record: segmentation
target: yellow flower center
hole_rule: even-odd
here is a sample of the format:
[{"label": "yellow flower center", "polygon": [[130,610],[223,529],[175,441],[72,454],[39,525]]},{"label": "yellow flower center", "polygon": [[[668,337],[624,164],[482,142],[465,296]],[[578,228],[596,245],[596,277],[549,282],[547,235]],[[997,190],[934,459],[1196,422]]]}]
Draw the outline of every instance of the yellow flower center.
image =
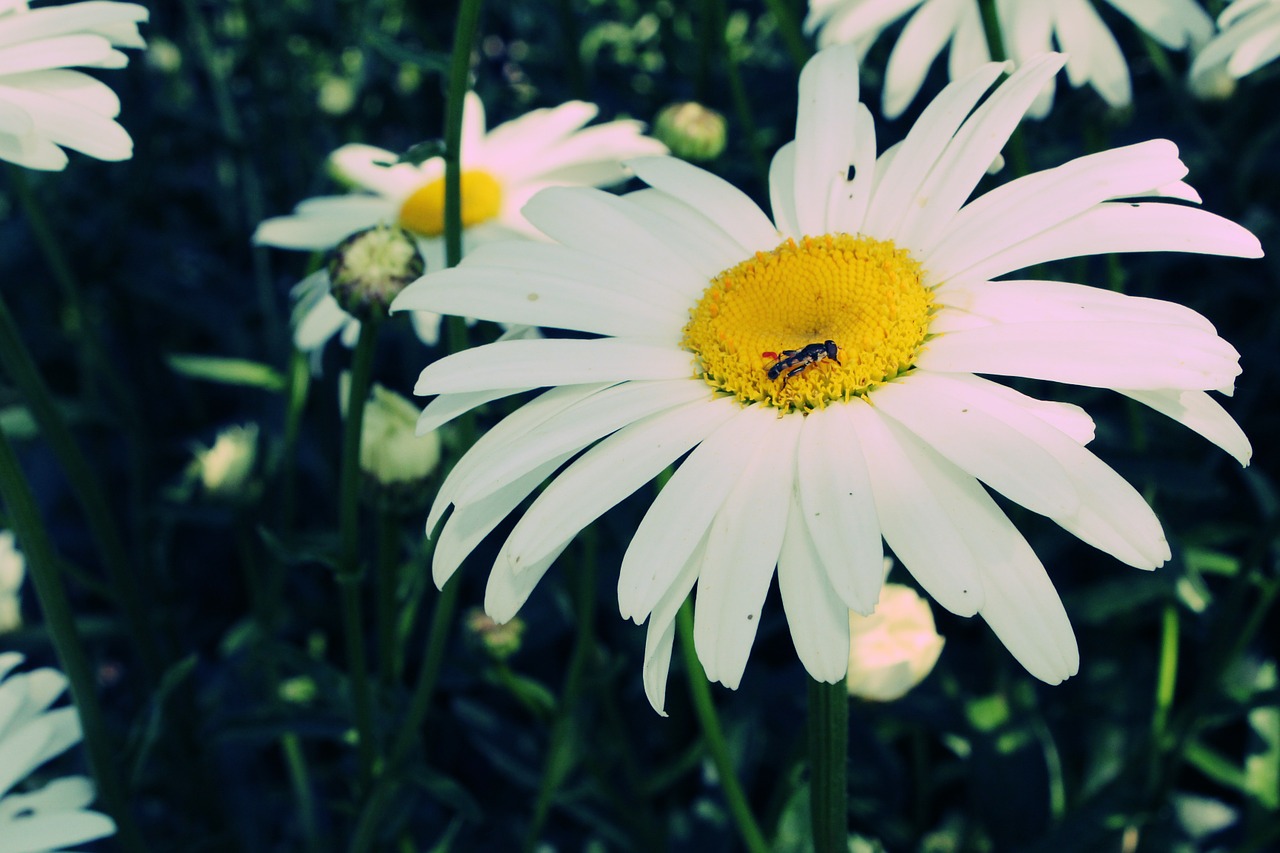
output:
[{"label": "yellow flower center", "polygon": [[[789,239],[770,252],[761,252],[716,276],[703,294],[684,330],[683,345],[697,356],[697,368],[706,382],[747,402],[762,402],[786,412],[814,410],[830,402],[867,394],[873,388],[908,371],[926,338],[933,304],[920,264],[892,242],[832,233],[820,237],[803,237],[799,244]],[[831,359],[827,340],[836,345],[836,357]]]},{"label": "yellow flower center", "polygon": [[[444,233],[445,180],[441,178],[420,187],[405,199],[399,213],[399,223],[403,228],[423,236],[433,237]],[[502,188],[498,180],[486,171],[466,171],[461,175],[462,219],[463,227],[468,228],[496,217],[501,210]]]}]

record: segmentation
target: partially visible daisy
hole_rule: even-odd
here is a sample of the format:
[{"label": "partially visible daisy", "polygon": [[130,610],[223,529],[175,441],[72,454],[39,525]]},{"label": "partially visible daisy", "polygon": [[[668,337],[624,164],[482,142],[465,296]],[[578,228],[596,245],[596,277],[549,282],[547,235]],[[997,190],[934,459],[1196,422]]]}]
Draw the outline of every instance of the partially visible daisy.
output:
[{"label": "partially visible daisy", "polygon": [[117,828],[109,817],[88,809],[94,798],[93,783],[84,776],[70,776],[48,782],[40,788],[14,789],[38,768],[82,740],[79,718],[74,707],[49,708],[68,688],[65,675],[47,667],[25,673],[10,674],[25,659],[18,653],[4,653],[0,655],[0,851],[40,853],[62,849],[112,835]]},{"label": "partially visible daisy", "polygon": [[31,169],[60,170],[69,162],[63,147],[74,149],[101,160],[118,161],[132,157],[133,143],[127,132],[114,120],[120,109],[119,99],[107,85],[71,67],[122,68],[129,60],[117,47],[145,48],[137,24],[148,20],[148,9],[136,4],[98,0],[30,10],[26,0],[0,0],[0,158]]},{"label": "partially visible daisy", "polygon": [[12,531],[0,530],[0,633],[16,630],[22,626],[20,594],[25,576],[25,559],[15,545],[15,538]]},{"label": "partially visible daisy", "polygon": [[1222,12],[1217,21],[1220,31],[1197,55],[1189,72],[1192,90],[1203,96],[1229,93],[1235,81],[1252,73],[1280,56],[1280,0],[1236,0]]},{"label": "partially visible daisy", "polygon": [[[809,33],[820,30],[819,45],[854,44],[862,57],[886,28],[904,16],[912,14],[892,52],[886,69],[882,108],[886,118],[898,117],[915,98],[936,56],[950,43],[949,76],[954,81],[991,59],[977,0],[811,0],[805,27]],[[1009,58],[1020,64],[1057,46],[1069,56],[1066,67],[1069,82],[1076,87],[1088,84],[1114,109],[1130,105],[1132,93],[1129,72],[1119,45],[1089,0],[996,0],[997,16]],[[1204,43],[1212,33],[1212,20],[1194,0],[1106,0],[1150,36],[1170,49],[1179,50]],[[1052,107],[1053,87],[1051,82],[1028,110],[1030,116],[1041,119]]]},{"label": "partially visible daisy", "polygon": [[[552,186],[608,186],[628,177],[620,162],[636,156],[666,153],[665,145],[642,134],[642,123],[625,119],[585,128],[598,112],[596,105],[575,100],[555,108],[535,110],[486,132],[484,106],[475,92],[466,94],[460,147],[464,251],[494,240],[538,237],[537,232],[519,212],[538,190]],[[428,270],[444,268],[444,160],[435,156],[418,165],[397,162],[397,154],[368,145],[349,144],[329,155],[333,173],[357,192],[309,199],[298,205],[293,214],[263,221],[253,236],[256,243],[288,249],[327,250],[354,232],[382,223],[397,224],[416,235]],[[301,350],[314,350],[338,332],[350,346],[358,335],[359,324],[327,295],[328,274],[320,273],[305,280],[294,295],[305,309],[295,313],[295,342]],[[434,344],[438,337],[439,315],[419,312],[413,317],[416,332],[425,343]]]},{"label": "partially visible daisy", "polygon": [[1053,53],[1028,61],[982,101],[1007,65],[988,63],[944,89],[902,142],[877,157],[874,122],[858,96],[857,50],[834,47],[816,54],[801,74],[796,138],[774,156],[770,177],[772,220],[741,192],[711,174],[673,158],[644,158],[627,164],[651,187],[620,198],[589,189],[546,189],[523,212],[556,243],[506,243],[479,248],[456,269],[427,275],[404,290],[392,307],[453,313],[603,336],[494,343],[446,357],[423,370],[415,393],[442,395],[425,409],[420,430],[515,390],[553,386],[488,431],[448,474],[427,521],[431,532],[452,508],[435,544],[433,576],[442,585],[489,531],[549,479],[499,550],[487,587],[485,609],[499,622],[512,617],[559,554],[583,527],[685,456],[642,520],[622,560],[618,592],[622,615],[649,624],[643,680],[654,708],[662,709],[676,612],[696,584],[695,647],[709,678],[735,688],[743,674],[775,568],[796,652],[815,679],[836,682],[848,667],[849,611],[872,612],[883,582],[881,537],[936,603],[961,616],[980,614],[1030,674],[1053,684],[1077,672],[1077,646],[1064,607],[1038,558],[982,484],[1134,567],[1153,570],[1171,556],[1159,521],[1138,492],[1088,449],[1094,422],[1077,406],[1039,400],[976,374],[1022,377],[1117,390],[1196,430],[1247,465],[1250,442],[1207,390],[1232,393],[1239,356],[1204,317],[1179,305],[1061,281],[992,279],[1051,260],[1104,253],[1175,251],[1258,257],[1260,243],[1241,226],[1182,202],[1198,202],[1172,142],[1156,140],[1094,154],[1010,182],[966,203],[991,161],[1065,58]]}]

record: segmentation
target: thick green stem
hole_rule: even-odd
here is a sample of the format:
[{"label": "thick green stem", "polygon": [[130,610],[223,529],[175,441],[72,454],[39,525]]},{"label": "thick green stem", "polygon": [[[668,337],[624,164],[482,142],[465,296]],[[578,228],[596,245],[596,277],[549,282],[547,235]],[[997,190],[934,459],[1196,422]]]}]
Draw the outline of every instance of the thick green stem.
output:
[{"label": "thick green stem", "polygon": [[377,640],[377,656],[379,677],[384,684],[391,684],[396,670],[396,595],[399,584],[400,549],[399,531],[396,518],[385,508],[380,507],[376,514],[377,538],[377,557],[375,577],[375,624]]},{"label": "thick green stem", "polygon": [[844,681],[828,684],[809,679],[809,744],[811,767],[811,814],[815,853],[846,853],[848,846],[847,803],[848,695]]},{"label": "thick green stem", "polygon": [[687,600],[678,612],[676,625],[691,695],[707,748],[716,767],[729,811],[746,848],[753,853],[767,853],[770,848],[751,810],[746,796],[737,778],[728,746],[714,704],[708,682],[694,646],[692,604]]},{"label": "thick green stem", "polygon": [[108,737],[104,716],[97,694],[94,672],[77,630],[69,601],[59,573],[53,548],[18,460],[4,433],[0,430],[0,492],[26,560],[27,570],[32,580],[50,636],[62,667],[68,678],[72,697],[80,719],[89,762],[103,805],[116,823],[118,840],[129,851],[144,851],[145,847],[132,818],[126,793],[117,775],[117,762]]},{"label": "thick green stem", "polygon": [[469,87],[471,52],[476,40],[482,0],[461,0],[454,36],[446,110],[444,163],[445,167],[445,235],[447,266],[455,266],[461,259],[463,251],[462,236],[463,232],[462,215],[460,155],[462,123],[466,93]]},{"label": "thick green stem", "polygon": [[347,406],[340,477],[340,545],[338,571],[351,690],[357,728],[359,763],[359,790],[365,791],[372,778],[376,754],[373,728],[372,697],[367,668],[360,588],[362,573],[359,557],[359,535],[360,452],[363,416],[371,382],[372,366],[380,317],[372,315],[364,319],[354,355]]},{"label": "thick green stem", "polygon": [[86,514],[90,529],[107,569],[111,584],[120,599],[128,626],[149,683],[155,684],[162,669],[162,657],[158,651],[138,586],[103,488],[71,433],[49,390],[21,339],[18,327],[2,297],[0,297],[0,365],[20,391],[44,439],[57,457],[78,500]]},{"label": "thick green stem", "polygon": [[307,759],[302,749],[300,736],[293,732],[287,732],[280,737],[280,744],[297,808],[298,818],[308,853],[321,853],[325,848],[322,842],[317,822],[315,801],[311,785]]}]

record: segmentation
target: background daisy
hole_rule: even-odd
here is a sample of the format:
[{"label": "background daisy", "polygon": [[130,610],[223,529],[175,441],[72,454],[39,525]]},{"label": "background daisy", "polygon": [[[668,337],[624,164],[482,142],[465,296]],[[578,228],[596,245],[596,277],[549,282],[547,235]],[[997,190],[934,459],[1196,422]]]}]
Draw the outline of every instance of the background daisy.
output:
[{"label": "background daisy", "polygon": [[[1259,242],[1242,227],[1183,203],[1118,201],[1147,195],[1196,202],[1173,143],[1158,140],[1095,154],[1011,182],[966,203],[985,170],[1065,58],[1049,54],[1028,62],[978,106],[1006,66],[991,63],[950,85],[925,111],[905,140],[877,159],[874,123],[857,96],[857,50],[839,47],[818,53],[801,74],[796,140],[778,150],[770,176],[773,221],[738,190],[693,166],[664,157],[628,163],[651,188],[620,198],[585,189],[552,189],[535,196],[523,212],[557,244],[511,243],[480,248],[455,269],[428,275],[406,288],[393,306],[575,330],[605,337],[496,343],[447,357],[422,371],[415,393],[444,395],[424,411],[423,429],[512,389],[554,386],[486,433],[446,478],[427,522],[431,532],[452,506],[434,549],[435,582],[442,585],[487,532],[571,458],[524,514],[498,553],[488,583],[485,608],[499,622],[510,618],[579,530],[688,453],[641,521],[622,561],[618,591],[621,614],[648,625],[644,682],[653,707],[662,710],[677,609],[696,585],[696,651],[708,677],[734,688],[742,677],[775,566],[793,642],[808,671],[818,681],[838,681],[848,668],[848,611],[872,612],[883,580],[881,537],[935,601],[959,616],[980,613],[1026,670],[1052,684],[1077,672],[1078,651],[1064,608],[1036,555],[981,484],[1051,519],[1081,539],[1138,568],[1153,569],[1170,557],[1160,523],[1138,493],[1087,448],[1094,423],[1075,406],[1037,400],[975,374],[1015,376],[1116,389],[1202,433],[1247,464],[1251,447],[1234,422],[1204,391],[1232,392],[1239,357],[1203,317],[1179,305],[1055,281],[992,281],[998,276],[1055,259],[1101,253],[1168,250],[1258,257]],[[774,369],[790,351],[812,354],[782,377]]]},{"label": "background daisy", "polygon": [[13,675],[13,670],[25,660],[21,654],[0,653],[0,849],[37,853],[62,849],[114,834],[116,826],[109,817],[88,809],[94,798],[93,784],[83,776],[62,777],[36,788],[19,789],[20,784],[39,767],[81,741],[80,723],[74,707],[49,708],[67,689],[66,677],[49,667]]},{"label": "background daisy", "polygon": [[1192,90],[1204,96],[1228,92],[1232,82],[1252,73],[1280,56],[1280,3],[1275,0],[1236,0],[1220,14],[1217,23],[1220,31],[1197,54],[1189,73]]},{"label": "background daisy", "polygon": [[[911,14],[886,65],[882,109],[887,119],[899,116],[916,96],[934,60],[949,44],[949,76],[954,81],[991,58],[977,0],[811,0],[804,28],[811,33],[817,31],[820,45],[852,44],[863,57],[884,30],[903,17]],[[996,8],[1005,51],[1018,65],[1037,55],[1056,48],[1067,54],[1067,77],[1073,87],[1090,86],[1113,108],[1127,107],[1132,99],[1130,76],[1122,50],[1090,0],[997,0]],[[1181,50],[1206,42],[1212,31],[1212,21],[1195,0],[1106,0],[1150,36],[1170,49]],[[1052,106],[1053,86],[1049,83],[1027,113],[1042,119]]]},{"label": "background daisy", "polygon": [[[473,91],[466,95],[460,153],[462,176],[464,252],[487,242],[537,236],[519,211],[532,195],[547,186],[607,186],[627,178],[620,161],[631,157],[665,152],[665,145],[642,134],[642,123],[625,119],[585,128],[599,111],[595,105],[575,100],[552,109],[538,109],[486,132],[483,102]],[[253,235],[256,243],[290,249],[327,250],[354,232],[382,223],[396,223],[416,235],[428,270],[444,268],[444,158],[432,157],[419,164],[398,163],[398,154],[371,146],[352,144],[341,147],[330,156],[331,171],[356,192],[305,200],[292,215],[265,220]],[[302,350],[312,350],[340,331],[344,342],[354,343],[360,325],[326,293],[327,275],[322,272],[302,282],[297,293],[299,310],[295,314],[295,342]],[[438,338],[439,316],[415,311],[414,328],[425,343],[434,344]]]},{"label": "background daisy", "polygon": [[115,120],[120,110],[120,100],[107,85],[70,67],[124,68],[129,58],[116,47],[145,48],[137,24],[148,19],[148,10],[138,4],[115,2],[86,2],[30,9],[24,0],[0,1],[0,158],[37,170],[61,170],[68,162],[64,146],[102,160],[121,161],[133,156],[132,138]]}]

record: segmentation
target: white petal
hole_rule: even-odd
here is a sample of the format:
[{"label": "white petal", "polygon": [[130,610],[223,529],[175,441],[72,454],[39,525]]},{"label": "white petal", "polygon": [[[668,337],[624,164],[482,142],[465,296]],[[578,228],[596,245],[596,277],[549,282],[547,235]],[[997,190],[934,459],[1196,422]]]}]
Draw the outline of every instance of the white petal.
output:
[{"label": "white petal", "polygon": [[986,405],[994,411],[1010,406],[1035,417],[1068,436],[1081,445],[1087,445],[1094,439],[1095,426],[1091,417],[1080,407],[1072,404],[1040,400],[990,380],[965,373],[944,374],[928,374],[932,376],[941,376],[953,384],[964,387],[964,393],[981,395],[987,401]]},{"label": "white petal", "polygon": [[5,84],[38,92],[67,101],[101,116],[111,118],[117,116],[120,110],[120,101],[112,89],[89,75],[77,71],[62,69],[55,69],[5,77]]},{"label": "white petal", "polygon": [[985,259],[966,269],[954,272],[952,277],[965,280],[988,279],[1016,270],[1058,259],[1089,255],[1127,252],[1174,251],[1242,257],[1262,257],[1262,248],[1256,237],[1236,223],[1203,210],[1170,203],[1105,203],[1096,206],[1072,219]]},{"label": "white petal", "polygon": [[43,853],[73,845],[78,845],[113,834],[116,829],[114,822],[104,814],[88,811],[73,811],[48,814],[36,814],[15,818],[5,824],[6,837],[12,837],[12,843],[0,839],[0,849],[7,853]]},{"label": "white petal", "polygon": [[688,319],[689,301],[635,275],[619,275],[594,258],[563,246],[521,241],[509,241],[482,246],[470,252],[461,266],[425,275],[405,288],[392,303],[392,310],[422,310],[508,323],[577,330],[606,335],[631,336],[658,336],[678,333]]},{"label": "white petal", "polygon": [[876,140],[874,120],[866,106],[858,102],[854,108],[854,151],[851,165],[854,173],[853,180],[835,186],[828,213],[828,232],[856,234],[861,232],[876,181]]},{"label": "white petal", "polygon": [[780,147],[771,161],[769,177],[771,210],[779,232],[783,236],[798,240],[804,235],[799,228],[796,211],[795,179],[796,159],[796,146],[793,139]]},{"label": "white petal", "polygon": [[867,464],[847,419],[840,411],[841,403],[808,414],[805,418],[797,455],[797,487],[800,517],[806,523],[809,542],[803,550],[818,555],[832,587],[837,593],[845,608],[868,614],[874,609],[883,580],[883,548]]},{"label": "white petal", "polygon": [[1212,19],[1195,0],[1162,0],[1158,3],[1147,0],[1109,0],[1110,4],[1119,10],[1149,35],[1170,49],[1180,50],[1203,45],[1212,36],[1214,28]]},{"label": "white petal", "polygon": [[71,34],[35,40],[27,43],[8,46],[0,50],[0,76],[68,66],[84,65],[91,66],[101,61],[113,52],[110,42],[101,36],[86,34]]},{"label": "white petal", "polygon": [[855,48],[839,46],[822,50],[806,63],[800,78],[796,138],[795,203],[799,229],[804,235],[817,236],[828,233],[828,211],[835,194],[844,190],[849,166],[854,162],[855,105],[858,101],[858,56]]},{"label": "white petal", "polygon": [[[759,623],[759,618],[781,548],[795,475],[795,451],[802,419],[786,415],[763,424],[751,442],[754,452],[744,465],[741,480],[725,501],[710,528],[706,555],[698,578],[694,630],[695,649],[709,679],[736,690],[744,671]],[[779,497],[785,502],[779,511]]]},{"label": "white petal", "polygon": [[1178,158],[1176,145],[1166,140],[1153,140],[1081,157],[1055,168],[1022,177],[991,191],[962,208],[940,236],[928,246],[921,259],[935,280],[945,281],[984,258],[1057,226],[1108,199],[1134,196],[1182,179],[1188,171]]},{"label": "white petal", "polygon": [[533,389],[525,388],[489,389],[483,391],[439,395],[424,408],[417,422],[415,434],[421,436],[433,431],[463,414],[488,402],[524,392]]},{"label": "white petal", "polygon": [[[876,389],[873,396],[875,406],[960,468],[1017,503],[1043,515],[1054,517],[1077,513],[1081,499],[1061,461],[1035,439],[1051,429],[1040,420],[1011,406],[996,407],[961,386],[950,383],[945,376],[918,371],[901,380]],[[1060,434],[1062,441],[1078,446]]]},{"label": "white petal", "polygon": [[1214,400],[1202,391],[1189,391],[1173,389],[1162,389],[1150,391],[1120,391],[1125,395],[1177,421],[1203,436],[1232,455],[1243,466],[1248,466],[1251,460],[1252,448],[1247,436],[1233,418]]},{"label": "white petal", "polygon": [[480,500],[455,507],[440,533],[433,554],[433,579],[438,588],[442,588],[463,561],[490,532],[548,477],[571,457],[572,453],[564,453],[547,461],[542,465],[505,484]]},{"label": "white petal", "polygon": [[643,622],[672,583],[675,576],[689,560],[732,489],[739,481],[744,462],[753,451],[752,437],[760,434],[762,424],[775,418],[772,409],[752,405],[733,414],[731,419],[701,442],[677,469],[655,499],[638,526],[623,558],[618,581],[618,599],[621,616]]},{"label": "white petal", "polygon": [[706,539],[705,535],[676,576],[655,603],[646,634],[643,670],[643,679],[646,695],[655,711],[664,716],[666,686],[675,631],[675,620],[680,608],[688,597],[696,580],[705,555]]},{"label": "white petal", "polygon": [[[422,167],[407,163],[400,163],[396,153],[369,145],[353,143],[341,146],[329,155],[329,166],[342,181],[391,199],[404,197],[420,186],[430,182],[432,178],[426,175]],[[433,171],[443,166],[441,162],[427,167]]]},{"label": "white petal", "polygon": [[506,560],[518,573],[522,566],[538,561],[551,548],[568,539],[655,476],[732,416],[736,405],[731,398],[721,397],[709,402],[700,400],[650,416],[623,429],[592,447],[549,484],[516,526],[499,554],[499,562]]},{"label": "white petal", "polygon": [[0,84],[0,98],[21,108],[29,114],[35,126],[34,135],[102,160],[118,161],[130,158],[133,150],[132,141],[127,132],[115,121],[75,102],[37,92],[28,91]]},{"label": "white petal", "polygon": [[1094,387],[1150,390],[1165,388],[1229,390],[1240,372],[1238,351],[1213,333],[1177,325],[1112,322],[1064,322],[1042,321],[996,325],[943,334],[927,342],[916,362],[920,368],[942,372],[964,372],[1027,377]]},{"label": "white petal", "polygon": [[604,338],[591,340],[547,339],[502,341],[466,350],[432,363],[420,374],[414,393],[419,396],[522,386],[533,387],[628,380],[688,378],[693,375],[691,354],[672,343],[635,339]]},{"label": "white petal", "polygon": [[702,292],[709,278],[721,270],[697,252],[699,247],[685,245],[686,238],[672,225],[644,208],[600,190],[576,187],[552,187],[539,193],[522,208],[523,215],[542,232],[554,240],[607,260],[617,268],[639,274],[647,281],[662,282],[670,289],[691,295]]},{"label": "white petal", "polygon": [[968,312],[990,321],[1008,323],[1044,321],[1055,322],[1116,322],[1138,324],[1179,325],[1216,335],[1216,330],[1209,320],[1191,309],[1170,301],[1131,296],[1100,288],[1071,283],[1039,280],[1005,280],[957,285],[944,285],[935,292],[937,300],[948,307]]},{"label": "white petal", "polygon": [[530,401],[484,433],[463,456],[446,477],[440,488],[428,517],[426,531],[429,537],[447,508],[451,505],[459,483],[464,482],[470,471],[485,463],[491,455],[501,455],[509,445],[530,430],[577,402],[608,387],[608,383],[591,385],[561,386],[549,390]]},{"label": "white petal", "polygon": [[1227,64],[1227,71],[1231,76],[1239,78],[1250,74],[1276,58],[1280,53],[1280,27],[1273,26],[1254,33],[1240,45],[1232,55]]},{"label": "white petal", "polygon": [[[799,658],[811,676],[818,681],[834,683],[843,679],[848,669],[850,640],[848,609],[828,579],[829,571],[814,546],[798,500],[793,496],[787,524],[778,560],[778,582],[790,632]],[[875,538],[879,541],[878,529]]]},{"label": "white petal", "polygon": [[520,157],[494,162],[492,150],[485,150],[485,160],[493,164],[493,169],[509,183],[540,182],[557,185],[602,186],[619,183],[631,175],[622,164],[632,158],[667,154],[667,148],[661,142],[643,135],[643,124],[630,120],[620,120],[599,125],[578,131],[540,150],[524,149]]},{"label": "white petal", "polygon": [[1044,54],[1024,63],[968,118],[940,156],[934,168],[915,196],[894,239],[907,246],[929,246],[968,198],[1025,114],[1037,92],[1061,68],[1064,58],[1057,54]]},{"label": "white petal", "polygon": [[1060,0],[1055,10],[1055,32],[1057,40],[1068,57],[1067,70],[1068,78],[1072,85],[1078,87],[1088,82],[1113,109],[1123,108],[1131,103],[1132,95],[1129,73],[1121,48],[1110,31],[1087,0]]},{"label": "white petal", "polygon": [[[59,34],[83,32],[105,35],[119,31],[137,33],[136,23],[147,21],[150,14],[146,8],[137,4],[118,2],[78,2],[56,7],[37,8],[20,15],[6,18],[0,32],[0,45],[15,44]],[[143,46],[137,43],[126,46]]]},{"label": "white petal", "polygon": [[456,504],[472,503],[479,500],[551,459],[576,452],[607,435],[649,416],[698,400],[710,400],[713,391],[703,382],[695,378],[655,382],[626,382],[603,390],[567,408],[506,445],[501,455],[491,454],[458,482],[452,498]]},{"label": "white petal", "polygon": [[[657,213],[699,244],[711,263],[725,269],[735,266],[752,253],[716,223],[699,211],[673,196],[657,189],[643,189],[626,194],[625,198],[634,203]],[[775,245],[782,240],[776,230],[773,234]]]},{"label": "white petal", "polygon": [[252,238],[254,243],[288,249],[321,250],[330,248],[352,233],[385,221],[395,221],[395,210],[386,200],[376,196],[356,195],[313,198],[299,205],[294,215],[269,218],[259,225]]},{"label": "white petal", "polygon": [[868,235],[881,239],[894,239],[904,217],[913,204],[917,204],[921,187],[936,165],[953,136],[979,100],[1006,68],[1003,63],[990,63],[979,68],[964,78],[950,84],[930,102],[898,148],[891,149],[881,156],[881,161],[890,160],[871,202],[864,228]]},{"label": "white petal", "polygon": [[885,72],[885,83],[882,109],[886,120],[899,117],[917,94],[933,62],[955,32],[963,9],[972,0],[932,0],[922,5],[919,11],[908,21],[890,55]]},{"label": "white petal", "polygon": [[486,588],[484,606],[486,613],[499,624],[510,621],[515,615],[550,567],[569,544],[569,540],[559,543],[540,559],[526,566],[519,572],[513,571],[510,565],[500,556],[491,571]]},{"label": "white petal", "polygon": [[956,518],[960,505],[967,505],[970,486],[977,487],[972,478],[947,463],[909,433],[880,416],[873,406],[857,400],[836,409],[845,413],[856,432],[867,463],[880,524],[884,538],[905,567],[940,605],[961,616],[974,615],[982,605],[983,597],[979,569],[960,529],[961,520]]},{"label": "white petal", "polygon": [[744,193],[714,174],[673,157],[655,157],[629,160],[627,164],[641,180],[683,202],[715,223],[744,247],[746,256],[775,248],[780,240],[778,232],[757,205]]}]

